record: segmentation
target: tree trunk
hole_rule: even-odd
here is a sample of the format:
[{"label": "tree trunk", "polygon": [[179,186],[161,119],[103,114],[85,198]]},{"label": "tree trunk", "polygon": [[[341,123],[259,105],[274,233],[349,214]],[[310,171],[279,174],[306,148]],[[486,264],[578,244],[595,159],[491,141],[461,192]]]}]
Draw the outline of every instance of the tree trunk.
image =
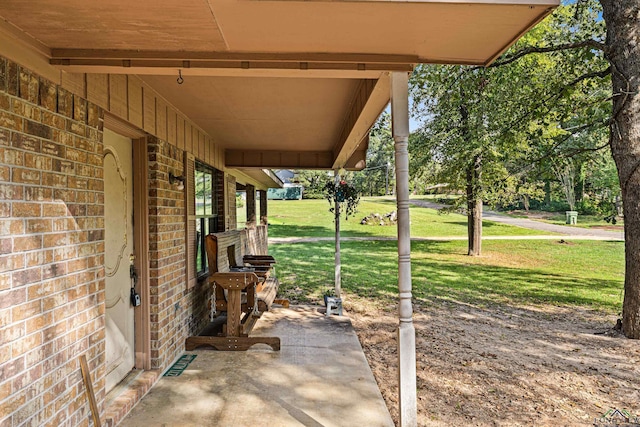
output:
[{"label": "tree trunk", "polygon": [[468,230],[468,256],[481,256],[482,232],[482,200],[479,193],[481,183],[482,161],[481,155],[476,155],[473,162],[469,166],[467,170],[467,208]]},{"label": "tree trunk", "polygon": [[545,194],[544,203],[545,207],[550,207],[551,203],[551,184],[549,180],[545,180],[544,190]]},{"label": "tree trunk", "polygon": [[582,201],[584,196],[585,188],[585,175],[584,170],[585,164],[581,162],[578,167],[576,167],[574,182],[575,182],[575,186],[574,190],[575,196],[575,200],[576,204]]},{"label": "tree trunk", "polygon": [[[466,185],[467,207],[468,233],[468,256],[481,256],[482,223],[482,201],[480,197],[481,180],[481,155],[477,154],[467,168]],[[469,120],[469,111],[466,104],[462,102],[459,108],[461,123],[460,128],[463,138],[470,148],[471,145],[471,134]],[[465,98],[463,91],[461,89],[461,99]]]},{"label": "tree trunk", "polygon": [[613,118],[611,126],[610,139],[611,150],[617,167],[621,186],[624,209],[625,246],[625,278],[622,323],[623,332],[628,338],[640,339],[640,96],[638,92],[640,85],[640,42],[639,38],[640,18],[640,1],[600,0],[603,8],[603,16],[607,25],[606,57],[612,65],[613,105]]}]

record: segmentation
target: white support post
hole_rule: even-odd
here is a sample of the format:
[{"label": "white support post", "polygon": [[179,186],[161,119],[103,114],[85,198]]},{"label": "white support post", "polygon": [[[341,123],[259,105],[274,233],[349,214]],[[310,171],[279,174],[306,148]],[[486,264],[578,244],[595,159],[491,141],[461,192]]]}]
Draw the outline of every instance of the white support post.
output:
[{"label": "white support post", "polygon": [[391,76],[391,96],[392,130],[395,146],[396,185],[398,244],[399,314],[398,344],[399,366],[399,397],[400,427],[417,426],[416,354],[415,347],[415,328],[413,322],[411,265],[410,254],[411,249],[410,232],[409,199],[409,164],[408,151],[409,129],[408,98],[408,74],[404,72],[393,72]]},{"label": "white support post", "polygon": [[[340,228],[340,203],[336,200],[334,206],[335,212],[335,275],[334,279],[335,289],[335,293],[336,297],[341,297],[341,259]],[[336,187],[340,182],[340,176],[339,171],[337,168],[334,172],[335,183]]]}]

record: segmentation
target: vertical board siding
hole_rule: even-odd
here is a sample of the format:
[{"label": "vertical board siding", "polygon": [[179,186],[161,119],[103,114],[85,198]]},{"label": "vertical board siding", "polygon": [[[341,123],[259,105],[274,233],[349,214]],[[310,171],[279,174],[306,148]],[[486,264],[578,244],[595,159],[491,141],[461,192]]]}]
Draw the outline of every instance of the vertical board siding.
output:
[{"label": "vertical board siding", "polygon": [[111,113],[125,120],[128,120],[128,112],[127,75],[109,75],[109,104],[108,108]]},{"label": "vertical board siding", "polygon": [[109,98],[108,100],[109,93],[108,84],[109,82],[107,74],[87,74],[86,78],[87,86],[87,100],[99,106],[104,109],[109,109]]},{"label": "vertical board siding", "polygon": [[139,78],[132,76],[127,76],[128,109],[128,119],[130,123],[142,129],[143,127],[143,92],[142,83]]}]

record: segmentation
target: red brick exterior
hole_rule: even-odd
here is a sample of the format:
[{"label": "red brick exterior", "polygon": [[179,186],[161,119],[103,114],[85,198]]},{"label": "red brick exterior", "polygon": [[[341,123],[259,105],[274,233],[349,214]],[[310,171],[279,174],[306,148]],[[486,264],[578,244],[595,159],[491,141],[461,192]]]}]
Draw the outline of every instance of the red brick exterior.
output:
[{"label": "red brick exterior", "polygon": [[104,403],[105,349],[104,311],[104,208],[102,139],[103,113],[101,109],[10,61],[0,57],[0,267],[0,426],[34,425],[71,426],[88,424],[88,407],[78,361],[79,354],[87,354],[98,401]]},{"label": "red brick exterior", "polygon": [[254,185],[246,185],[246,203],[247,225],[250,226],[256,226],[256,191]]},{"label": "red brick exterior", "polygon": [[[163,140],[148,135],[149,226],[151,366],[159,371],[151,371],[138,379],[145,387],[116,399],[114,405],[107,407],[105,388],[105,324],[103,135],[104,113],[101,108],[16,64],[0,56],[0,427],[29,425],[58,426],[89,425],[89,410],[78,359],[81,354],[87,355],[101,418],[109,424],[116,422],[142,397],[142,393],[184,350],[185,337],[199,333],[208,321],[207,288],[199,285],[188,290],[185,281],[185,194],[168,183],[168,173],[183,174],[183,151]],[[235,213],[235,192],[232,207]]]},{"label": "red brick exterior", "polygon": [[149,171],[149,226],[151,317],[151,360],[152,368],[163,369],[184,351],[184,340],[189,336],[197,333],[202,330],[208,320],[206,305],[208,298],[205,287],[197,286],[187,291],[185,281],[185,256],[184,237],[185,231],[184,192],[169,184],[168,177],[170,172],[176,175],[183,175],[183,151],[154,137],[148,137]]}]

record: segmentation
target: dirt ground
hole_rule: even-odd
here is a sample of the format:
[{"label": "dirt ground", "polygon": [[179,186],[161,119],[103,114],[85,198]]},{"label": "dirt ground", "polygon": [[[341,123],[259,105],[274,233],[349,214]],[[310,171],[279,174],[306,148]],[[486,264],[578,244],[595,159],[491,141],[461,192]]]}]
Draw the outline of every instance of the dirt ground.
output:
[{"label": "dirt ground", "polygon": [[[616,317],[575,307],[536,306],[518,307],[478,307],[460,303],[442,301],[415,306],[418,403],[418,426],[565,426],[590,425],[610,409],[626,409],[633,415],[640,415],[640,342],[627,339],[611,330]],[[397,396],[397,346],[395,332],[398,322],[396,312],[377,309],[350,298],[346,305],[374,374],[394,421],[398,423]]]}]

